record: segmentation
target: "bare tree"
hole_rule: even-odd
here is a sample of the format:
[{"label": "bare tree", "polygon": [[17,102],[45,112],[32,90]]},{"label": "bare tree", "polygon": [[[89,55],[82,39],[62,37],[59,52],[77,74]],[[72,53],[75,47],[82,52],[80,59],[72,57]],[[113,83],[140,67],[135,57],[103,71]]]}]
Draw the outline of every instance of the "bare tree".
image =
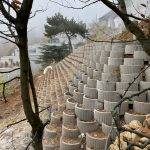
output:
[{"label": "bare tree", "polygon": [[[43,148],[42,143],[43,131],[48,122],[43,123],[39,115],[39,110],[37,98],[35,89],[34,84],[32,72],[29,59],[28,52],[28,38],[27,34],[28,24],[29,19],[35,15],[31,16],[31,11],[33,3],[33,0],[24,0],[21,2],[18,0],[11,0],[13,1],[5,0],[0,0],[0,13],[1,17],[0,20],[0,24],[4,30],[0,30],[0,37],[6,40],[15,44],[19,48],[20,58],[20,71],[21,91],[21,95],[23,106],[23,107],[27,121],[28,121],[32,128],[32,140],[33,146],[35,150],[42,150]],[[31,88],[33,100],[33,105],[32,107],[31,97],[29,92],[30,86]]]}]

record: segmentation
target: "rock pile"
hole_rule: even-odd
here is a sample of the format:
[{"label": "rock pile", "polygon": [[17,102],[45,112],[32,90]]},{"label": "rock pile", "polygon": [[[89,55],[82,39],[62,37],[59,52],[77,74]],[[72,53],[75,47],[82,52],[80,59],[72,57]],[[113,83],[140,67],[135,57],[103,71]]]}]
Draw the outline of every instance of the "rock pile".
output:
[{"label": "rock pile", "polygon": [[[132,133],[125,131],[120,134],[120,146],[121,150],[125,150],[129,145],[130,143],[134,143],[140,145],[141,145],[147,142],[148,140],[149,142],[149,139],[145,137],[141,137],[134,133]],[[139,131],[139,132],[144,134],[150,136],[150,115],[147,115],[145,121],[143,122],[143,126],[138,120],[134,120],[132,121],[128,124],[124,125],[125,128],[134,130],[135,131]],[[109,149],[112,150],[119,150],[119,146],[118,146],[119,144],[118,137],[117,137],[114,142],[114,143],[110,145]],[[150,144],[148,144],[144,149],[142,148],[136,147],[138,146],[133,146],[132,149],[135,150],[149,150],[150,148]]]}]

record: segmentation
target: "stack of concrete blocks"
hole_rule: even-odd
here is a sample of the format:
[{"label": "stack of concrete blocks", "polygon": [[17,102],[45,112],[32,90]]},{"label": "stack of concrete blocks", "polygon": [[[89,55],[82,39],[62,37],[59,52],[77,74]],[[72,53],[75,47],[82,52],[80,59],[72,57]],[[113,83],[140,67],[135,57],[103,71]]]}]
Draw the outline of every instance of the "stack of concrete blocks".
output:
[{"label": "stack of concrete blocks", "polygon": [[[137,79],[135,79],[142,69],[148,65],[150,58],[142,49],[139,43],[122,43],[117,41],[116,43],[94,43],[86,45],[79,50],[76,56],[78,61],[74,62],[76,70],[75,74],[73,78],[68,84],[68,92],[64,94],[64,98],[66,102],[66,107],[63,112],[62,121],[62,132],[60,142],[60,150],[81,150],[84,146],[88,150],[104,150],[105,148],[108,135],[112,127],[112,121],[113,121],[111,113],[116,105],[121,99],[122,95],[129,96],[142,90],[146,88],[150,87],[150,67],[145,72],[141,73]],[[150,91],[146,92],[133,98],[132,101],[127,100],[122,103],[119,111],[121,116],[123,116],[126,124],[133,120],[139,120],[142,124],[146,116],[146,115],[150,113]],[[113,139],[116,135],[116,127],[113,127],[111,135]],[[133,80],[136,80],[129,88],[128,87]],[[128,91],[126,93],[127,87]],[[132,106],[133,108],[128,107]]]}]

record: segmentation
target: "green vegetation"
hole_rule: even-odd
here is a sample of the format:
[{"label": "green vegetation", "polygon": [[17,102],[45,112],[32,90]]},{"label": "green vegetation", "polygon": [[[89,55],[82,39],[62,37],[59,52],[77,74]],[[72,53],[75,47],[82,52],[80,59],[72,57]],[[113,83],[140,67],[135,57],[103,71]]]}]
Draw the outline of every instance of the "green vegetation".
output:
[{"label": "green vegetation", "polygon": [[65,17],[59,13],[56,13],[55,15],[49,18],[47,18],[47,24],[45,26],[45,36],[49,37],[50,38],[51,38],[59,34],[65,34],[68,39],[68,43],[70,52],[72,52],[72,45],[71,40],[72,38],[76,38],[78,34],[79,35],[83,37],[85,37],[85,36],[88,32],[88,30],[86,28],[86,24],[82,22],[77,22],[73,19],[70,20]]},{"label": "green vegetation", "polygon": [[68,45],[67,45],[63,43],[61,46],[57,46],[53,45],[54,46],[48,45],[43,45],[45,46],[41,47],[42,51],[42,55],[41,56],[37,62],[38,63],[42,64],[43,67],[45,67],[50,64],[54,62],[58,62],[68,55],[69,54]]}]

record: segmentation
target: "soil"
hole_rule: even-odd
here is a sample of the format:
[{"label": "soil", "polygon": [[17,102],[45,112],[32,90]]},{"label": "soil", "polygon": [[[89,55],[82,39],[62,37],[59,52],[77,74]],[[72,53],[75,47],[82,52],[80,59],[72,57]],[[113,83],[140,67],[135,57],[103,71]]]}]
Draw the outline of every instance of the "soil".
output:
[{"label": "soil", "polygon": [[105,112],[107,111],[103,109],[103,110],[97,108],[96,110],[100,112]]},{"label": "soil", "polygon": [[69,144],[73,144],[80,143],[81,140],[78,138],[71,138],[63,137],[62,140],[67,143]]},{"label": "soil", "polygon": [[91,136],[97,138],[106,138],[107,137],[101,130],[97,130],[88,134]]},{"label": "soil", "polygon": [[18,92],[17,90],[16,92],[12,94],[7,97],[7,102],[5,103],[4,101],[0,101],[0,128],[4,126],[1,124],[5,124],[4,122],[8,120],[10,119],[8,118],[14,118],[18,116],[22,109],[22,103],[20,93],[18,88]]},{"label": "soil", "polygon": [[69,98],[68,101],[74,103],[75,103],[75,100],[73,98]]},{"label": "soil", "polygon": [[78,129],[77,125],[72,124],[68,124],[64,126],[67,128],[70,129]]},{"label": "soil", "polygon": [[135,115],[142,115],[145,116],[143,114],[134,112],[133,110],[129,110],[128,113]]},{"label": "soil", "polygon": [[62,112],[57,111],[53,113],[54,115],[54,116],[58,117],[62,117]]},{"label": "soil", "polygon": [[50,124],[49,126],[48,124],[46,128],[50,130],[50,131],[54,131],[61,132],[61,124],[59,127],[58,124]]},{"label": "soil", "polygon": [[74,115],[74,110],[71,110],[67,109],[63,111],[65,112],[64,113],[71,115]]},{"label": "soil", "polygon": [[58,137],[56,137],[52,139],[48,138],[50,139],[44,139],[43,142],[46,146],[47,145],[59,146],[59,138],[61,137],[56,136]]}]

